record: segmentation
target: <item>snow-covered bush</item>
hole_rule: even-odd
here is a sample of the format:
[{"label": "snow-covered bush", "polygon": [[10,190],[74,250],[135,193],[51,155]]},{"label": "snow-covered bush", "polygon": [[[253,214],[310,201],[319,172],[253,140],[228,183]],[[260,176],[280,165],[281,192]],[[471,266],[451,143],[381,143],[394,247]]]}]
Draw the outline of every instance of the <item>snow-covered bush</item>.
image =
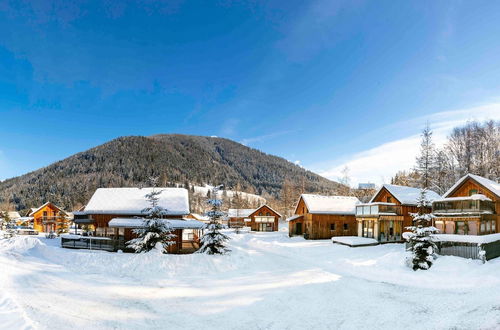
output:
[{"label": "snow-covered bush", "polygon": [[147,252],[155,248],[162,252],[166,252],[167,248],[174,243],[173,239],[177,236],[172,233],[172,229],[168,222],[162,219],[166,212],[164,208],[158,205],[159,197],[162,191],[155,189],[157,182],[157,178],[152,178],[153,188],[151,192],[145,195],[151,205],[142,212],[147,214],[144,219],[142,228],[134,229],[133,231],[138,237],[127,242],[127,246],[133,249],[136,253]]},{"label": "snow-covered bush", "polygon": [[207,203],[211,206],[211,210],[206,214],[210,219],[209,224],[205,226],[206,232],[201,239],[201,247],[198,252],[200,253],[213,254],[224,254],[231,251],[225,247],[225,242],[230,238],[221,232],[222,227],[220,220],[225,214],[221,210],[222,200],[217,198],[221,185],[213,188],[210,195],[215,197],[207,199]]},{"label": "snow-covered bush", "polygon": [[405,239],[410,243],[407,251],[411,252],[411,256],[406,259],[407,265],[415,271],[419,269],[426,270],[430,268],[436,257],[435,251],[437,250],[437,246],[431,239],[430,235],[439,231],[434,227],[411,226],[406,228],[412,230],[411,234],[404,235]]}]

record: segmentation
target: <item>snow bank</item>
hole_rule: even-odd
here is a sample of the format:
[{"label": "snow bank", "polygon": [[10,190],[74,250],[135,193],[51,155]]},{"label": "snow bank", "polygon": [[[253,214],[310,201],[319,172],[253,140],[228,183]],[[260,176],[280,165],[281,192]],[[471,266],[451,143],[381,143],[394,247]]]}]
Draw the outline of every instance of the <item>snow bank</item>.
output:
[{"label": "snow bank", "polygon": [[495,242],[500,240],[500,233],[495,234],[483,235],[480,236],[476,235],[466,235],[444,234],[436,234],[430,236],[434,241],[441,242],[455,242],[474,243],[483,244]]},{"label": "snow bank", "polygon": [[337,237],[332,237],[331,239],[333,243],[338,243],[347,245],[352,246],[358,246],[375,245],[380,243],[376,240],[372,238],[368,238],[355,236],[339,236]]}]

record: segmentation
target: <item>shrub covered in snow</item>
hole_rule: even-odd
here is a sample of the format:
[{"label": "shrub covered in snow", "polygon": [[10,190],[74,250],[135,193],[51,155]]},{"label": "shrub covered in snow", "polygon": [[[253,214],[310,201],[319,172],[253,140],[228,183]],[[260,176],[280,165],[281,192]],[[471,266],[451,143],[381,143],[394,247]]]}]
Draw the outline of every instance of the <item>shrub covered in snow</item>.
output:
[{"label": "shrub covered in snow", "polygon": [[227,248],[226,249],[225,242],[230,239],[226,234],[221,233],[222,225],[220,224],[220,220],[225,214],[221,210],[222,200],[217,198],[219,190],[221,186],[217,186],[212,189],[211,196],[214,196],[213,199],[208,199],[207,202],[211,207],[211,210],[206,214],[210,219],[210,223],[206,227],[207,232],[203,236],[201,239],[201,247],[198,253],[215,254],[224,254],[231,251]]},{"label": "shrub covered in snow", "polygon": [[138,237],[127,242],[128,247],[132,248],[138,253],[150,251],[155,248],[162,252],[166,252],[167,247],[175,243],[173,239],[177,236],[172,233],[172,229],[168,222],[162,220],[163,216],[167,213],[165,209],[158,205],[159,198],[158,196],[163,192],[160,190],[156,190],[154,187],[156,187],[157,179],[152,179],[153,189],[151,192],[145,195],[151,206],[142,211],[147,214],[143,222],[144,226],[133,231]]}]

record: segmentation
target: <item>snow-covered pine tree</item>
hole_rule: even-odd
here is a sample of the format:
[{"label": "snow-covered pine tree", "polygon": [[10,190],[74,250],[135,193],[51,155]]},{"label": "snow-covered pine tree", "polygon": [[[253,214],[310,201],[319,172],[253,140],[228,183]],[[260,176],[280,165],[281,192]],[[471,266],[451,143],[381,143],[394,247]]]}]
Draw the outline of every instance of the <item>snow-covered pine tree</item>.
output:
[{"label": "snow-covered pine tree", "polygon": [[435,258],[435,252],[437,247],[429,235],[438,231],[432,224],[433,214],[426,213],[426,209],[430,206],[430,202],[427,198],[427,189],[423,187],[417,200],[418,213],[411,213],[413,220],[413,226],[406,228],[412,231],[411,235],[406,235],[409,245],[407,251],[411,252],[411,257],[407,259],[408,266],[410,266],[413,270],[422,269],[426,270],[430,268]]},{"label": "snow-covered pine tree", "polygon": [[431,201],[427,197],[427,189],[423,187],[420,191],[420,195],[417,199],[417,206],[418,210],[417,213],[409,213],[413,218],[413,226],[418,226],[427,227],[433,225],[433,215],[427,212],[428,208],[431,207]]},{"label": "snow-covered pine tree", "polygon": [[409,244],[407,251],[411,252],[411,257],[407,258],[407,264],[415,271],[419,269],[426,270],[430,268],[435,258],[435,251],[437,250],[437,246],[432,240],[430,235],[436,232],[436,228],[432,227],[412,226],[414,227],[406,227],[412,229],[412,234],[407,236]]},{"label": "snow-covered pine tree", "polygon": [[225,246],[225,242],[231,238],[221,232],[222,227],[221,220],[225,213],[221,211],[222,200],[218,198],[219,194],[218,193],[222,186],[217,186],[212,189],[211,194],[212,198],[208,198],[207,202],[211,209],[206,213],[210,219],[209,223],[206,227],[207,232],[201,237],[201,246],[198,253],[215,254],[225,254],[231,251]]},{"label": "snow-covered pine tree", "polygon": [[160,249],[162,252],[166,252],[167,248],[174,243],[173,239],[177,236],[172,233],[171,227],[167,222],[163,220],[167,210],[159,205],[159,196],[163,191],[156,189],[158,178],[150,178],[153,187],[151,192],[145,195],[146,198],[149,202],[150,206],[141,212],[146,213],[143,221],[144,227],[136,229],[133,231],[138,237],[127,242],[127,246],[133,249],[136,253],[147,252],[151,251],[154,248]]}]

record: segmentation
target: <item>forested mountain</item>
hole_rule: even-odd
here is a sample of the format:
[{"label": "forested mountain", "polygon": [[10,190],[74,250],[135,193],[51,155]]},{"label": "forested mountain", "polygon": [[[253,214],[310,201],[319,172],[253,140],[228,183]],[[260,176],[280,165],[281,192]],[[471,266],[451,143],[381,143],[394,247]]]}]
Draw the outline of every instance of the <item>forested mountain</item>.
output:
[{"label": "forested mountain", "polygon": [[224,138],[193,136],[173,134],[146,137],[140,136],[121,137],[99,146],[77,154],[46,167],[27,174],[0,182],[0,205],[9,202],[19,210],[37,206],[47,201],[51,201],[69,210],[85,204],[97,187],[122,187],[147,185],[149,176],[160,176],[160,185],[167,186],[177,184],[187,185],[224,184],[227,189],[233,189],[237,187],[243,191],[271,197],[279,197],[285,179],[292,182],[306,192],[333,193],[342,186],[302,168],[282,158],[270,155]]}]

